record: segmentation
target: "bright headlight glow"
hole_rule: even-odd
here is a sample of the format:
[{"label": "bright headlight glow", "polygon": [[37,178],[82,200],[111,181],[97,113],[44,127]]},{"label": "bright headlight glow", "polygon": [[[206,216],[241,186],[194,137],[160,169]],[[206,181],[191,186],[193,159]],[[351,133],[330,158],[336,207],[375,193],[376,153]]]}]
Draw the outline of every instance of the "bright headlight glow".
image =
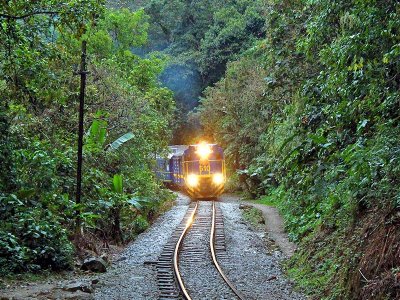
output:
[{"label": "bright headlight glow", "polygon": [[197,153],[202,159],[206,159],[212,152],[210,145],[209,145],[204,142],[203,142],[197,145]]},{"label": "bright headlight glow", "polygon": [[196,175],[192,174],[191,174],[187,176],[187,184],[192,187],[193,187],[197,186],[198,182],[198,177]]},{"label": "bright headlight glow", "polygon": [[214,174],[213,177],[213,182],[218,185],[223,183],[224,181],[224,176],[221,174]]}]

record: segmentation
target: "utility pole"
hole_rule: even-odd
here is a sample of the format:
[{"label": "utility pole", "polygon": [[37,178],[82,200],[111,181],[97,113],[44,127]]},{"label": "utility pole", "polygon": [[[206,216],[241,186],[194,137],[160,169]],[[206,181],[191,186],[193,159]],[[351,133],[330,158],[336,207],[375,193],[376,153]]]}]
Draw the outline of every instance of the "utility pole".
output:
[{"label": "utility pole", "polygon": [[78,141],[77,166],[77,171],[76,202],[77,207],[76,210],[76,231],[80,233],[81,225],[81,219],[80,215],[81,209],[81,197],[82,175],[82,169],[83,151],[84,119],[84,102],[86,82],[86,76],[88,73],[86,69],[86,42],[84,39],[82,42],[81,58],[80,71],[75,75],[80,75],[79,113],[79,118]]}]

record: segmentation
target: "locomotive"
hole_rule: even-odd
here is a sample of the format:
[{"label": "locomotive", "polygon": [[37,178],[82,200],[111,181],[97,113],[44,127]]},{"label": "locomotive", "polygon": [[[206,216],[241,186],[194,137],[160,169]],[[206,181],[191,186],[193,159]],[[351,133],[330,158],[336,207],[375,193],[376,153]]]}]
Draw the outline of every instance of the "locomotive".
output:
[{"label": "locomotive", "polygon": [[185,189],[192,199],[211,198],[217,197],[223,193],[226,179],[224,155],[222,148],[216,144],[208,144],[203,142],[195,145],[181,145],[169,146],[170,152],[168,158],[157,157],[157,161],[156,176],[161,180],[167,184],[173,185]]}]

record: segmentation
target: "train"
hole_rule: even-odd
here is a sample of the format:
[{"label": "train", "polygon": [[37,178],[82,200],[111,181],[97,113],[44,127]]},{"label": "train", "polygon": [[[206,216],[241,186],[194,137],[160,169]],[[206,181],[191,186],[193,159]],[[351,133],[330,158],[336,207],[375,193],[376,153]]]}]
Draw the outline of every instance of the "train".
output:
[{"label": "train", "polygon": [[157,157],[156,177],[166,184],[178,187],[186,191],[192,199],[216,198],[223,193],[226,180],[226,176],[224,154],[223,148],[216,144],[210,144],[202,142],[194,145],[179,145],[169,146],[169,155],[166,157]]}]

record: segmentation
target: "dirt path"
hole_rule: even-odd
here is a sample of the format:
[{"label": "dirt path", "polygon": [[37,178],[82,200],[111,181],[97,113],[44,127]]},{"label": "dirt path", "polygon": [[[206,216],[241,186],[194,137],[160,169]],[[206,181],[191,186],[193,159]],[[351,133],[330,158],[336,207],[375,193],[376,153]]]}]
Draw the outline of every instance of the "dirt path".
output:
[{"label": "dirt path", "polygon": [[267,232],[269,236],[279,248],[286,257],[291,257],[294,253],[296,249],[296,244],[289,241],[287,233],[285,232],[283,219],[280,214],[277,208],[275,207],[252,202],[250,201],[240,201],[238,196],[233,194],[224,194],[220,201],[227,202],[240,202],[246,205],[250,205],[260,210],[263,214],[265,221],[266,232]]},{"label": "dirt path", "polygon": [[287,257],[289,257],[293,255],[296,249],[296,245],[289,241],[288,237],[284,229],[284,225],[283,220],[279,213],[278,209],[274,207],[250,202],[245,202],[247,203],[260,210],[261,210],[264,216],[266,224],[266,230],[270,237],[279,247],[283,254]]}]

